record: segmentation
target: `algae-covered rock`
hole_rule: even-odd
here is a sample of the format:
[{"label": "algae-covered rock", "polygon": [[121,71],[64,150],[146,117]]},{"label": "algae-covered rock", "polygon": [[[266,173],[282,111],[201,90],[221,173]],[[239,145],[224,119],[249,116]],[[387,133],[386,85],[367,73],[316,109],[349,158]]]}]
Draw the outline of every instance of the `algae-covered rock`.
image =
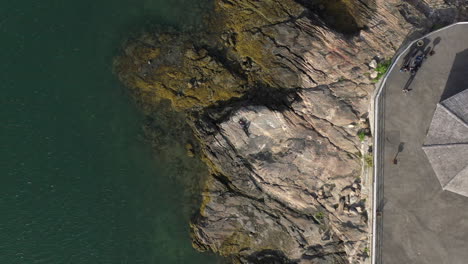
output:
[{"label": "algae-covered rock", "polygon": [[[122,53],[115,61],[115,69],[119,77],[129,88],[146,113],[154,111],[152,106],[163,100],[170,101],[172,108],[187,113],[187,120],[200,144],[197,154],[207,165],[210,176],[205,182],[200,209],[190,224],[194,247],[202,251],[211,251],[230,258],[237,263],[366,263],[368,256],[370,224],[368,220],[369,192],[361,178],[361,143],[357,137],[360,120],[367,117],[368,105],[374,86],[369,77],[369,63],[377,58],[390,58],[401,44],[416,31],[423,32],[438,22],[448,23],[468,16],[465,5],[436,0],[432,6],[427,1],[323,0],[214,0],[215,12],[208,18],[204,32],[185,32],[166,29],[146,33],[125,43]],[[443,8],[440,12],[435,6]]]},{"label": "algae-covered rock", "polygon": [[174,109],[179,110],[185,110],[200,107],[208,106],[218,101],[222,101],[241,96],[245,90],[246,79],[230,70],[220,56],[216,55],[203,47],[201,42],[192,41],[199,36],[167,31],[169,32],[145,33],[137,39],[129,40],[126,44],[123,54],[115,59],[115,69],[123,83],[130,87],[138,99],[147,104],[151,104],[162,99],[170,100]]},{"label": "algae-covered rock", "polygon": [[158,30],[140,35],[140,37],[126,41],[122,54],[115,59],[115,69],[121,81],[131,88],[136,98],[144,104],[151,104],[162,99],[169,99],[176,110],[186,110],[197,109],[242,96],[247,91],[260,85],[277,88],[308,88],[346,76],[350,79],[365,72],[360,70],[348,71],[355,65],[360,65],[360,60],[354,61],[344,55],[356,53],[359,48],[351,42],[343,42],[343,36],[329,28],[319,17],[313,17],[312,12],[307,6],[291,0],[281,1],[215,1],[215,13],[207,23],[207,30],[203,32],[178,32],[174,30]]},{"label": "algae-covered rock", "polygon": [[[340,29],[313,12],[318,12],[317,5],[304,1],[287,0],[283,1],[226,1],[216,0],[215,5],[215,14],[208,19],[206,31],[200,32],[180,32],[173,30],[156,30],[126,41],[122,54],[115,59],[115,69],[120,79],[130,88],[137,99],[143,104],[151,104],[162,99],[169,99],[176,110],[189,110],[198,109],[244,95],[248,91],[259,86],[278,88],[308,88],[345,78],[357,82],[371,82],[363,75],[368,72],[363,62],[376,53],[385,56],[394,52],[380,42],[401,42],[403,37],[396,32],[407,32],[410,27],[400,25],[398,20],[387,22],[386,31],[379,32],[379,37],[369,34],[346,36],[340,33]],[[377,10],[372,3],[367,5],[352,0],[334,1],[325,3],[326,14],[332,17],[344,10],[350,13],[349,17],[359,22],[359,29],[363,28]],[[384,15],[390,12],[385,9]]]}]

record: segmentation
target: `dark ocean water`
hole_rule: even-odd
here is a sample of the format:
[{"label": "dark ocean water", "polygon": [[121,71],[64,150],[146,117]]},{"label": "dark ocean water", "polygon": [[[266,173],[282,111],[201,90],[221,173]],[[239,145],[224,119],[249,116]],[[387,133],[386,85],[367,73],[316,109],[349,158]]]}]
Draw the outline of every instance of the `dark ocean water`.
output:
[{"label": "dark ocean water", "polygon": [[[112,59],[125,37],[147,25],[160,23],[183,27],[193,26],[198,24],[210,1],[180,0],[79,0],[26,0],[0,2],[0,206],[0,264],[149,263],[216,263],[215,257],[196,252],[190,244],[188,221],[198,201],[193,193],[199,175],[206,173],[203,164],[185,156],[183,144],[168,137],[164,143],[166,148],[156,152],[143,140],[141,127],[144,119],[112,73]],[[161,117],[161,131],[167,128]]]}]

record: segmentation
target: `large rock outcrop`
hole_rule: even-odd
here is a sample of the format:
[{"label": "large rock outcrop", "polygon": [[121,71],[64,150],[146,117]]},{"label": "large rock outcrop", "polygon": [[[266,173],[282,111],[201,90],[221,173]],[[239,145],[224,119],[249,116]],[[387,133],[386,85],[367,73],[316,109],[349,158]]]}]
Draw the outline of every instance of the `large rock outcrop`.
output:
[{"label": "large rock outcrop", "polygon": [[128,41],[121,56],[116,59],[115,68],[121,80],[127,85],[144,108],[165,99],[170,100],[173,108],[187,113],[188,121],[201,145],[203,159],[210,169],[211,177],[207,180],[200,212],[192,222],[194,245],[201,250],[210,250],[244,263],[364,263],[368,256],[368,200],[361,184],[361,145],[357,133],[368,110],[368,104],[374,86],[369,63],[390,58],[404,41],[435,26],[450,23],[467,17],[467,1],[332,0],[322,1],[300,0],[214,0],[214,10],[209,19],[206,32],[189,33],[171,30],[157,30]]},{"label": "large rock outcrop", "polygon": [[196,134],[202,139],[206,157],[210,162],[214,179],[207,184],[206,198],[200,216],[194,224],[196,242],[202,248],[208,248],[223,255],[242,253],[248,256],[259,250],[274,250],[282,253],[289,259],[343,259],[343,264],[351,248],[363,251],[367,245],[368,231],[365,201],[361,194],[360,177],[359,141],[355,136],[357,128],[351,125],[357,118],[349,105],[330,95],[328,87],[317,87],[284,94],[279,93],[272,97],[285,97],[281,101],[275,100],[258,105],[256,98],[251,98],[248,105],[243,102],[224,109],[216,108],[207,110],[195,123]]}]

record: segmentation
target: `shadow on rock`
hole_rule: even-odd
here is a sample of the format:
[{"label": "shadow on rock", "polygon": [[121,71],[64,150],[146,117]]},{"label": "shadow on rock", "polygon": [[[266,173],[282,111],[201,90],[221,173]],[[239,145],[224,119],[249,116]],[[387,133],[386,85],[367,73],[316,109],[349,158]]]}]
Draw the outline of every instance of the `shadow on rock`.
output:
[{"label": "shadow on rock", "polygon": [[338,32],[348,35],[356,35],[363,29],[367,29],[367,19],[361,14],[368,14],[371,16],[373,13],[372,9],[375,7],[375,0],[359,1],[331,0],[314,1],[304,0],[294,0],[298,3],[307,8],[310,12],[308,16],[315,20],[317,15],[319,17],[325,22],[325,24]]},{"label": "shadow on rock", "polygon": [[[298,94],[298,89],[285,89],[268,87],[260,85],[249,90],[246,94],[239,98],[233,98],[229,100],[221,102],[217,105],[205,108],[201,116],[204,120],[208,119],[215,120],[220,123],[228,120],[232,113],[243,107],[250,106],[264,106],[275,111],[282,112],[291,109],[291,105],[296,102],[300,102],[302,100]],[[192,113],[197,117],[196,120],[200,117],[198,112]]]},{"label": "shadow on rock", "polygon": [[264,251],[257,252],[247,257],[247,262],[245,263],[252,264],[293,264],[296,263],[290,260],[285,256],[283,252],[274,250],[262,250]]}]

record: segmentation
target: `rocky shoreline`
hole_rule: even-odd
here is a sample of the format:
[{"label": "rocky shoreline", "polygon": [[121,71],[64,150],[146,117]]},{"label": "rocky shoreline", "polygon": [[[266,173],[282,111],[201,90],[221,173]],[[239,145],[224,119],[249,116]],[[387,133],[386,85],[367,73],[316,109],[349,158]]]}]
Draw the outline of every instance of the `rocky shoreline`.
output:
[{"label": "rocky shoreline", "polygon": [[237,263],[366,263],[369,259],[369,198],[361,177],[365,152],[358,134],[367,133],[368,106],[374,87],[374,63],[390,58],[402,43],[437,26],[467,18],[467,1],[388,1],[336,0],[311,2],[303,0],[269,1],[245,0],[214,0],[214,12],[207,19],[205,31],[186,32],[169,29],[161,29],[146,33],[125,43],[122,55],[115,59],[115,69],[120,79],[131,91],[136,100],[147,114],[162,100],[169,100],[173,110],[183,112],[198,141],[195,152],[208,165],[211,177],[206,180],[201,208],[191,223],[194,246],[201,250],[209,250],[226,257]]}]

